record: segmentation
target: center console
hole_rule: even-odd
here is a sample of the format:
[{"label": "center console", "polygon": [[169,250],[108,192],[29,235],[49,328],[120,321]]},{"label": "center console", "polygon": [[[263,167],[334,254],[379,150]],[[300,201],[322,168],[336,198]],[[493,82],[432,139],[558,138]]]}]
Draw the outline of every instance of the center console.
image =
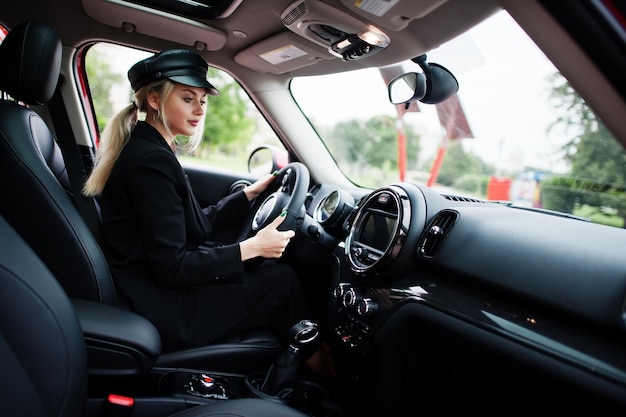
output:
[{"label": "center console", "polygon": [[85,300],[75,299],[73,303],[85,337],[88,355],[89,386],[88,415],[123,415],[135,417],[164,417],[202,404],[239,398],[260,398],[282,403],[305,412],[312,417],[325,417],[329,415],[324,409],[333,405],[323,387],[300,375],[301,364],[317,349],[319,333],[316,323],[304,320],[292,327],[289,347],[278,356],[266,372],[231,373],[209,370],[159,366],[157,359],[161,352],[160,337],[155,327],[147,320],[132,312],[112,306]]}]

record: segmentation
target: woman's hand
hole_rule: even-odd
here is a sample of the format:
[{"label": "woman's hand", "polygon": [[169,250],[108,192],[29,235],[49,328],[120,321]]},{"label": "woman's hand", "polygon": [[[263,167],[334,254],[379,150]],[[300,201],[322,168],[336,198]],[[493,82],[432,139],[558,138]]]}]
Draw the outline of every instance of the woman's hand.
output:
[{"label": "woman's hand", "polygon": [[254,183],[244,188],[243,190],[247,197],[248,201],[250,201],[258,197],[269,185],[276,177],[277,171],[272,174],[268,174],[258,180]]},{"label": "woman's hand", "polygon": [[241,242],[240,244],[241,259],[244,261],[257,257],[270,258],[280,258],[285,250],[291,238],[295,236],[294,230],[280,231],[276,229],[284,220],[286,216],[286,210],[271,223],[259,231],[256,235]]}]

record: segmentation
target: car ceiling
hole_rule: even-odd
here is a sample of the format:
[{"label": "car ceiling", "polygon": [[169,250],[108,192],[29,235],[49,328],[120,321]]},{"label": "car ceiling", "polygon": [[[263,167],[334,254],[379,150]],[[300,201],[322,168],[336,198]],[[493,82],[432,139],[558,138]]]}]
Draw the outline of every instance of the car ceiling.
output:
[{"label": "car ceiling", "polygon": [[[388,65],[426,53],[504,8],[528,31],[553,62],[594,108],[619,140],[626,145],[626,126],[622,121],[626,108],[625,94],[614,88],[589,57],[588,51],[582,51],[541,5],[541,0],[471,0],[398,0],[383,17],[364,12],[354,5],[368,2],[349,0],[243,0],[229,16],[217,19],[192,19],[172,16],[160,11],[152,11],[122,0],[58,0],[47,2],[21,0],[2,11],[2,23],[10,28],[24,20],[24,16],[50,24],[57,29],[64,45],[77,48],[94,41],[104,39],[153,51],[174,48],[201,48],[198,52],[213,66],[224,69],[243,82],[251,93],[286,87],[291,77],[301,75],[312,75],[344,71],[366,67]],[[341,28],[371,24],[382,30],[390,39],[389,46],[375,54],[347,62],[330,54],[326,45],[320,44],[302,35],[310,22]],[[261,57],[266,51],[279,49],[287,45],[295,45],[307,53],[307,58],[297,59],[291,67],[271,65]],[[302,5],[306,11],[296,23],[287,27],[282,18],[285,11]],[[613,72],[623,73],[620,63]]]},{"label": "car ceiling", "polygon": [[[3,16],[21,16],[3,23],[10,27],[20,22],[26,14],[34,20],[46,21],[57,29],[64,44],[76,47],[98,38],[117,39],[121,42],[130,42],[150,50],[178,47],[193,48],[196,41],[206,44],[205,51],[201,52],[212,65],[225,67],[232,66],[232,59],[247,48],[276,36],[285,36],[287,40],[296,42],[317,52],[322,59],[314,64],[295,69],[291,74],[314,74],[339,71],[368,66],[380,66],[416,56],[437,46],[460,33],[471,25],[486,18],[502,7],[492,0],[481,0],[469,2],[465,0],[400,0],[390,10],[399,10],[382,19],[372,14],[365,14],[353,5],[353,0],[314,1],[304,0],[242,1],[235,11],[226,18],[211,20],[179,18],[175,19],[163,19],[164,12],[145,13],[140,6],[117,0],[56,0],[33,8],[29,0],[23,0],[12,5],[13,10],[3,10]],[[306,11],[298,23],[299,27],[313,21],[341,28],[346,27],[349,22],[359,22],[364,26],[369,23],[368,18],[375,18],[372,22],[391,38],[390,44],[384,51],[361,60],[346,62],[330,55],[325,47],[315,43],[289,30],[281,19],[281,14],[295,3],[303,3]],[[128,34],[122,26],[127,29],[145,33]],[[406,49],[407,44],[413,44],[413,50]],[[167,39],[178,39],[181,43],[171,42]],[[333,15],[326,14],[326,9],[332,10]],[[251,68],[259,73],[260,68]],[[244,33],[245,37],[234,35]]]}]

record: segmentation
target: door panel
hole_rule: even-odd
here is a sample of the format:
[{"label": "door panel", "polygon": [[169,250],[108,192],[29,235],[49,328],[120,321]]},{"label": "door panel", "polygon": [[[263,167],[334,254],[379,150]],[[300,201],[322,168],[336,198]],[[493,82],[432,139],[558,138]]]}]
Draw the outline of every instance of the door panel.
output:
[{"label": "door panel", "polygon": [[189,165],[183,165],[184,169],[188,176],[196,197],[202,206],[205,206],[217,203],[220,199],[234,191],[233,188],[243,183],[247,185],[257,180],[251,174],[240,172],[222,170],[208,166],[201,167]]},{"label": "door panel", "polygon": [[[197,199],[202,207],[215,204],[221,199],[229,194],[238,190],[243,186],[247,185],[253,182],[257,179],[250,174],[234,171],[230,171],[209,167],[211,166],[197,166],[188,164],[183,166],[188,177]],[[213,236],[213,240],[216,244],[231,243],[235,241],[243,226],[241,227],[236,227]]]}]

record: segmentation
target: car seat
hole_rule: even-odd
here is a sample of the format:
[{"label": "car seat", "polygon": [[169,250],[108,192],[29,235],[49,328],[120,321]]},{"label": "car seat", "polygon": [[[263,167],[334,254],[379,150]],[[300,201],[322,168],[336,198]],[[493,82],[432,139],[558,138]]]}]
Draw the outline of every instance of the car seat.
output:
[{"label": "car seat", "polygon": [[[88,406],[87,391],[87,356],[81,328],[72,304],[64,291],[35,253],[1,216],[0,219],[0,282],[0,375],[0,415],[38,417],[64,416],[68,417],[114,415],[105,409]],[[302,417],[306,415],[290,407],[270,400],[249,398],[223,399],[176,411],[176,417],[240,416],[271,417]],[[156,413],[152,407],[148,413],[139,409],[131,409],[133,417],[167,415],[162,412]],[[149,401],[158,403],[158,399],[150,397]]]},{"label": "car seat", "polygon": [[[53,28],[38,22],[24,22],[11,30],[0,46],[0,89],[3,93],[0,108],[0,213],[35,251],[71,298],[83,299],[111,305],[119,305],[112,276],[98,242],[78,208],[73,198],[64,157],[50,129],[44,120],[34,109],[44,108],[52,97],[59,81],[62,52],[61,41]],[[172,352],[163,352],[156,361],[156,367],[177,367],[246,373],[267,370],[281,349],[278,337],[269,329],[259,329],[216,341],[212,345]]]}]

